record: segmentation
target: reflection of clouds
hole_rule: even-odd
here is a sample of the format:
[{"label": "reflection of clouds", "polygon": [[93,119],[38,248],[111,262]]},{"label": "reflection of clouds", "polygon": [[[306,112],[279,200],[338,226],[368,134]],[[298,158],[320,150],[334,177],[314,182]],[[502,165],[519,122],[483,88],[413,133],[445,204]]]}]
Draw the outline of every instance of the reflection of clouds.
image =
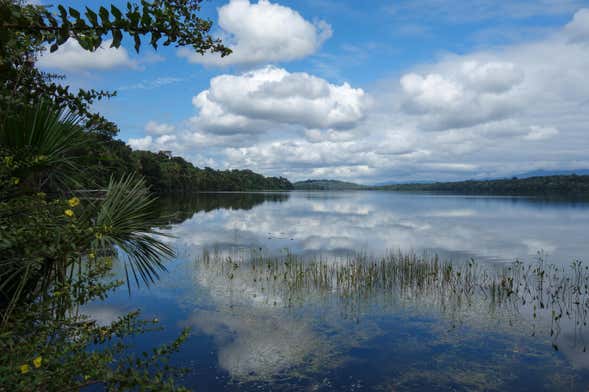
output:
[{"label": "reflection of clouds", "polygon": [[528,252],[532,253],[540,251],[547,252],[550,254],[554,252],[557,248],[556,246],[547,241],[538,240],[534,239],[526,239],[522,241],[524,245],[528,248]]},{"label": "reflection of clouds", "polygon": [[272,377],[283,371],[303,363],[311,352],[317,352],[321,346],[320,340],[315,336],[309,325],[301,321],[268,312],[262,312],[251,309],[243,309],[242,311],[198,312],[194,313],[188,322],[206,333],[214,336],[219,346],[218,360],[220,366],[226,370],[234,377],[246,377],[250,376],[264,379]]},{"label": "reflection of clouds", "polygon": [[100,302],[85,305],[81,310],[81,314],[88,316],[90,320],[95,320],[98,325],[102,326],[106,326],[111,324],[118,319],[128,313],[120,308],[110,305],[105,304]]},{"label": "reflection of clouds", "polygon": [[475,210],[469,209],[457,209],[453,210],[448,210],[434,211],[430,213],[429,212],[429,216],[434,217],[448,218],[459,217],[471,217],[476,215],[477,214]]},{"label": "reflection of clouds", "polygon": [[295,317],[284,310],[287,299],[282,297],[280,293],[270,291],[265,282],[256,281],[257,272],[246,268],[234,269],[229,262],[207,264],[198,261],[193,277],[197,284],[207,290],[213,304],[217,307],[218,311],[198,311],[193,313],[188,322],[207,334],[214,336],[219,346],[218,363],[234,377],[245,377],[268,378],[276,375],[280,372],[301,364],[311,356],[317,357],[324,346],[307,321]]},{"label": "reflection of clouds", "polygon": [[[581,351],[587,334],[586,327],[578,326],[576,316],[563,319],[557,324],[552,322],[552,307],[536,309],[537,301],[531,301],[532,292],[523,303],[520,297],[505,298],[498,302],[490,298],[489,284],[495,265],[481,266],[473,287],[486,287],[485,293],[477,291],[473,296],[464,296],[441,283],[440,278],[411,284],[411,271],[404,277],[395,278],[389,274],[390,287],[385,288],[375,282],[374,291],[359,283],[357,292],[352,290],[340,273],[347,264],[340,259],[321,259],[321,263],[330,272],[331,279],[316,281],[313,265],[302,259],[288,259],[289,266],[281,260],[261,259],[244,251],[230,252],[224,250],[195,261],[193,280],[208,293],[215,311],[195,311],[190,318],[189,324],[214,337],[219,347],[218,364],[236,378],[268,379],[298,366],[308,367],[312,364],[331,365],[320,362],[323,356],[330,355],[332,360],[341,360],[335,352],[342,353],[357,345],[383,335],[384,331],[370,321],[388,315],[398,318],[401,327],[410,322],[430,331],[435,342],[443,338],[448,344],[459,345],[466,338],[478,350],[476,335],[501,334],[503,340],[517,344],[524,339],[530,344],[530,356],[543,355],[545,361],[551,361],[550,341],[557,343],[560,350],[576,368],[589,367],[589,357]],[[460,327],[455,333],[448,333],[449,325]],[[493,347],[480,347],[494,355]],[[432,325],[429,321],[432,317],[437,321]],[[551,331],[558,327],[559,331],[552,335]],[[344,320],[359,320],[350,324]]]},{"label": "reflection of clouds", "polygon": [[382,253],[388,249],[415,250],[432,250],[457,257],[489,259],[501,261],[532,260],[540,249],[547,251],[552,261],[568,263],[569,259],[583,257],[587,250],[582,234],[589,225],[589,210],[576,208],[571,211],[561,206],[543,203],[533,204],[506,198],[488,198],[417,195],[382,192],[366,192],[340,193],[334,196],[294,192],[288,201],[280,204],[266,203],[251,210],[219,210],[199,214],[172,229],[179,243],[191,247],[201,248],[216,245],[226,246],[261,247],[275,251],[286,247],[299,253],[323,253],[364,250],[374,253]]}]

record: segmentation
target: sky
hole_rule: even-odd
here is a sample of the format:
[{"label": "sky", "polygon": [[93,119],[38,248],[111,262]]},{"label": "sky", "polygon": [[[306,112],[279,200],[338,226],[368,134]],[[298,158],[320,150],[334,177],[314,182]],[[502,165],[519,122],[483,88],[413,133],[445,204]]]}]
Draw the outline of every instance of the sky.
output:
[{"label": "sky", "polygon": [[[97,52],[85,52],[71,39],[55,53],[42,55],[37,63],[43,70],[65,74],[71,87],[117,90],[117,97],[95,104],[95,109],[120,126],[119,137],[134,149],[169,150],[199,166],[220,169],[251,169],[265,175],[284,176],[293,181],[315,178],[330,178],[367,184],[409,181],[453,180],[504,177],[535,170],[589,169],[589,0],[369,0],[208,0],[202,4],[201,15],[214,21],[212,32],[234,51],[230,56],[200,55],[189,48],[164,47],[155,51],[145,44],[137,55],[128,36],[120,49],[109,48],[107,40]],[[64,0],[61,4],[92,8],[124,1],[94,1]]]}]

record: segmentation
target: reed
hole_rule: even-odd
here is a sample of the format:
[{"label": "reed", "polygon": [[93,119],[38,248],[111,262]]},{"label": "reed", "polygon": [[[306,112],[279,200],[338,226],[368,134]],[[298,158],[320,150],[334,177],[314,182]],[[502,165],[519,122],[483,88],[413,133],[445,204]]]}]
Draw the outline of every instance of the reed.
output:
[{"label": "reed", "polygon": [[589,309],[589,267],[578,260],[567,266],[546,263],[540,254],[536,263],[525,264],[518,261],[501,265],[475,262],[456,263],[440,259],[437,255],[391,252],[378,257],[361,253],[351,254],[343,258],[332,258],[324,256],[306,257],[286,252],[280,255],[266,255],[262,251],[241,250],[229,251],[207,250],[195,262],[208,273],[226,279],[226,285],[255,296],[258,302],[266,300],[267,305],[293,307],[330,303],[337,306],[346,317],[358,319],[371,309],[404,308],[432,311],[448,316],[454,325],[473,316],[519,328],[525,326],[528,333],[535,336],[540,330],[552,339],[554,348],[558,350],[557,339],[564,324],[580,336],[579,343],[585,351],[584,335]]}]

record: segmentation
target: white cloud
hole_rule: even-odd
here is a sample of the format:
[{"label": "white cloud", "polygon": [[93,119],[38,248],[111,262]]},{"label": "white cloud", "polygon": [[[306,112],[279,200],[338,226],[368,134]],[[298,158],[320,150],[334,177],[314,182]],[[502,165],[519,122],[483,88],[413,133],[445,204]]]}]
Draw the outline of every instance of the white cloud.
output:
[{"label": "white cloud", "polygon": [[323,79],[304,73],[290,73],[283,69],[270,66],[238,75],[222,75],[212,79],[208,90],[203,91],[193,98],[193,104],[199,111],[199,115],[192,120],[195,125],[210,132],[223,133],[253,133],[267,130],[278,124],[286,124],[308,128],[325,128],[346,129],[357,125],[364,115],[364,90],[352,88],[349,84],[333,85]]},{"label": "white cloud", "polygon": [[168,150],[177,151],[181,150],[181,146],[177,143],[178,137],[175,135],[162,135],[155,138],[149,135],[141,138],[132,138],[128,139],[127,144],[132,148],[138,150],[149,150],[155,152],[163,150]]},{"label": "white cloud", "polygon": [[52,53],[48,50],[38,58],[38,65],[44,68],[52,68],[67,71],[77,71],[104,70],[116,68],[128,68],[137,69],[138,65],[136,61],[131,59],[126,49],[122,47],[114,48],[110,47],[112,40],[107,40],[103,42],[100,48],[93,52],[88,51],[82,48],[76,39],[68,39],[65,44],[61,45],[58,50]]},{"label": "white cloud", "polygon": [[575,14],[573,19],[565,28],[565,33],[570,36],[573,41],[589,41],[589,9],[581,9]]},{"label": "white cloud", "polygon": [[127,85],[120,86],[116,91],[141,90],[151,90],[159,88],[165,86],[182,82],[185,79],[176,77],[160,77],[150,80],[144,80],[138,83]]},{"label": "white cloud", "polygon": [[474,58],[452,60],[429,73],[423,75],[412,73],[402,76],[400,82],[404,98],[402,107],[407,114],[420,115],[423,129],[434,130],[440,130],[469,127],[491,121],[495,121],[508,117],[521,108],[517,96],[517,92],[512,90],[523,82],[523,72],[515,64],[508,62],[489,61]]},{"label": "white cloud", "polygon": [[149,150],[152,144],[153,140],[152,136],[147,135],[147,136],[139,138],[130,138],[127,142],[128,145],[135,150]]},{"label": "white cloud", "polygon": [[153,140],[152,136],[147,135],[147,136],[140,138],[129,138],[127,142],[128,145],[132,148],[136,150],[148,150],[151,148]]},{"label": "white cloud", "polygon": [[524,139],[534,141],[542,140],[551,138],[559,134],[559,130],[554,127],[547,127],[531,126],[528,134],[524,136]]},{"label": "white cloud", "polygon": [[175,129],[174,125],[163,123],[159,123],[154,121],[150,121],[145,125],[145,130],[150,134],[163,135],[168,134],[174,131]]},{"label": "white cloud", "polygon": [[[209,88],[194,97],[192,101],[198,112],[183,129],[173,131],[174,140],[158,140],[168,149],[178,148],[195,161],[215,160],[230,168],[249,168],[270,175],[283,175],[293,180],[315,177],[332,177],[368,183],[375,182],[437,179],[442,180],[516,175],[522,172],[538,169],[571,169],[589,167],[587,128],[589,121],[589,80],[586,76],[589,68],[589,51],[583,38],[587,10],[580,10],[568,25],[542,39],[458,55],[448,54],[429,64],[412,67],[403,75],[377,82],[367,91],[345,84],[334,84],[307,73],[292,73],[278,67],[266,67],[235,75],[222,75],[212,79]],[[137,144],[147,143],[155,150],[161,147],[157,139],[132,141]],[[202,155],[190,155],[199,150]]]},{"label": "white cloud", "polygon": [[211,65],[224,66],[231,65],[247,65],[296,60],[315,53],[324,41],[330,37],[332,33],[330,25],[323,21],[312,23],[306,20],[296,10],[265,0],[260,0],[256,3],[251,3],[247,0],[231,0],[228,4],[218,9],[218,23],[223,31],[222,39],[233,50],[232,54],[223,58],[216,54],[201,55],[187,48],[179,49],[179,56],[187,58],[190,62]]}]

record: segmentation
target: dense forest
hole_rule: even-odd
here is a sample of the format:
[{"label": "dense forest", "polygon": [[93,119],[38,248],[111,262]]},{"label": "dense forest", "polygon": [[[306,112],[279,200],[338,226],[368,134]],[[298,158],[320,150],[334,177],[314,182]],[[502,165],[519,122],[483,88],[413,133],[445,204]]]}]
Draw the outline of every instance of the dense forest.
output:
[{"label": "dense forest", "polygon": [[172,193],[183,193],[199,191],[241,191],[264,190],[289,190],[294,188],[286,178],[280,177],[266,177],[249,170],[215,170],[207,167],[199,168],[182,158],[163,152],[157,153],[133,150],[121,141],[113,139],[106,135],[94,135],[96,142],[88,144],[86,148],[94,151],[80,151],[80,155],[87,159],[85,165],[89,178],[95,178],[99,186],[107,184],[111,175],[118,177],[132,171],[138,173],[144,177],[151,190],[159,194]]},{"label": "dense forest", "polygon": [[415,183],[386,185],[380,186],[367,186],[346,182],[330,180],[310,180],[293,183],[294,188],[298,190],[379,190],[400,191],[441,192],[471,194],[521,195],[589,195],[589,175],[573,175],[536,176],[538,177],[487,180],[471,180],[455,182]]},{"label": "dense forest", "polygon": [[428,191],[473,194],[529,195],[589,195],[589,175],[582,176],[574,175],[532,177],[520,179],[516,178],[478,181],[474,180],[455,182],[440,182],[424,184],[401,184],[381,186],[372,189],[403,191]]},{"label": "dense forest", "polygon": [[293,185],[294,189],[299,190],[347,190],[364,189],[365,186],[349,182],[340,181],[336,180],[331,180],[321,179],[319,180],[308,180],[296,182]]}]

